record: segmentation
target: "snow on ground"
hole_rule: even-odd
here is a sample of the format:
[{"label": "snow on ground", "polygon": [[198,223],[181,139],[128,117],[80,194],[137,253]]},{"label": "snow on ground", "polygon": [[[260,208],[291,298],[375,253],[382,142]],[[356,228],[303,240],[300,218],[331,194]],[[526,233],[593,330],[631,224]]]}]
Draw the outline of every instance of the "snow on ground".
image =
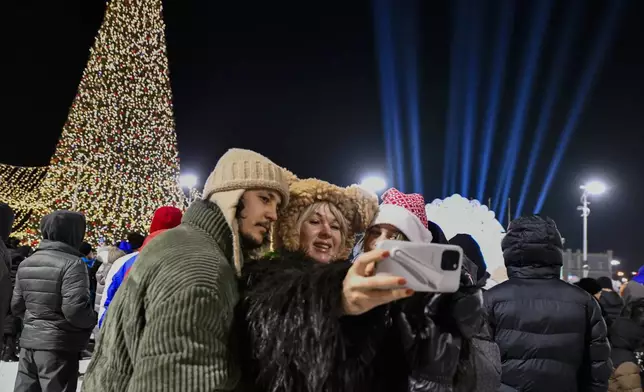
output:
[{"label": "snow on ground", "polygon": [[[18,367],[18,362],[0,362],[0,392],[13,392],[14,385],[17,373]],[[84,374],[90,361],[91,360],[80,360],[79,373]],[[79,392],[81,384],[79,379],[78,390]]]}]

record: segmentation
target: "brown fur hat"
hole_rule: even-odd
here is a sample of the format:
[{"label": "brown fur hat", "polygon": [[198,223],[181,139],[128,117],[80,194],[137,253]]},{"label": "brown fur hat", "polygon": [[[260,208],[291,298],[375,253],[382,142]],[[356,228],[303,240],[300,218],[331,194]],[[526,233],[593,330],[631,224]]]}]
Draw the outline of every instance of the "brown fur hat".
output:
[{"label": "brown fur hat", "polygon": [[274,226],[272,248],[277,249],[283,248],[290,251],[298,251],[300,247],[300,233],[296,226],[301,213],[309,206],[317,202],[327,202],[337,207],[347,220],[348,224],[348,231],[343,249],[339,257],[348,258],[355,243],[355,234],[362,232],[366,229],[375,216],[378,210],[378,200],[376,195],[356,185],[343,188],[315,178],[299,179],[292,174],[289,190],[290,196],[289,203]]}]

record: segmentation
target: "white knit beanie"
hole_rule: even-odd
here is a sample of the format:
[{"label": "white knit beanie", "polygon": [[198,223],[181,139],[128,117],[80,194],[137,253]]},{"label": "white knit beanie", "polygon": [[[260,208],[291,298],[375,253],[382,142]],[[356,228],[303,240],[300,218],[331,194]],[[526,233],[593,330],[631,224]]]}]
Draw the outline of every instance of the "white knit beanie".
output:
[{"label": "white knit beanie", "polygon": [[265,157],[253,151],[241,149],[230,149],[221,157],[213,171],[208,178],[204,187],[203,195],[211,201],[217,204],[221,210],[233,234],[233,248],[234,264],[239,275],[243,264],[243,259],[239,235],[239,229],[235,215],[236,209],[242,196],[246,190],[255,189],[269,189],[279,192],[282,198],[281,208],[285,208],[289,200],[289,187],[286,171]]}]

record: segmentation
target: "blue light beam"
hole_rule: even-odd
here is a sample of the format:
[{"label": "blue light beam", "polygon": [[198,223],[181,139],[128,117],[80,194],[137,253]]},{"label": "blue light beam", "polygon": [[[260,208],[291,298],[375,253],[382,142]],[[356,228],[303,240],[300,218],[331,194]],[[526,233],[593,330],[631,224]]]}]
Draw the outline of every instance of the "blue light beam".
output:
[{"label": "blue light beam", "polygon": [[551,74],[546,87],[546,93],[532,143],[532,148],[530,152],[527,169],[523,179],[519,199],[516,206],[514,217],[518,218],[521,214],[525,203],[536,165],[550,121],[552,115],[552,111],[556,102],[557,93],[570,57],[571,49],[582,13],[583,0],[570,1],[565,18],[565,27],[554,57],[550,66]]},{"label": "blue light beam", "polygon": [[423,194],[423,180],[421,154],[419,103],[418,80],[418,38],[419,34],[418,27],[418,22],[419,8],[418,1],[414,0],[406,3],[402,27],[403,31],[402,38],[404,68],[404,73],[406,94],[407,123],[409,130],[409,141],[412,161],[413,187],[413,192]]},{"label": "blue light beam", "polygon": [[450,75],[449,102],[445,140],[442,195],[448,196],[455,192],[458,169],[458,137],[461,120],[460,108],[463,99],[462,94],[462,85],[464,69],[463,58],[463,53],[465,37],[465,25],[461,20],[465,7],[464,0],[456,1],[456,7],[452,7],[452,38],[450,52]]},{"label": "blue light beam", "polygon": [[505,70],[509,45],[513,31],[514,24],[515,0],[503,0],[500,5],[501,9],[501,15],[495,41],[496,42],[493,54],[493,61],[491,69],[492,75],[492,79],[489,88],[489,93],[482,138],[483,149],[480,155],[479,176],[478,184],[476,194],[477,200],[483,200],[485,192],[485,188],[491,159],[492,149],[498,114],[498,109],[503,88],[503,83],[505,79]]},{"label": "blue light beam", "polygon": [[604,58],[612,40],[620,12],[624,6],[625,0],[614,0],[608,3],[610,8],[606,15],[598,35],[598,40],[589,60],[589,65],[584,71],[581,78],[581,82],[572,108],[569,115],[562,134],[547,173],[546,179],[543,185],[537,202],[535,206],[534,213],[540,213],[561,161],[572,136],[576,128],[578,120],[592,87],[596,75],[600,69]]},{"label": "blue light beam", "polygon": [[479,75],[480,69],[481,38],[483,31],[484,17],[485,13],[481,6],[484,2],[476,1],[474,5],[470,5],[467,10],[469,20],[470,30],[466,80],[467,80],[465,103],[465,111],[463,131],[462,148],[461,187],[461,195],[465,197],[469,196],[470,175],[472,156],[472,148],[474,141],[477,122],[478,98],[480,78]]},{"label": "blue light beam", "polygon": [[521,81],[516,102],[517,102],[510,128],[510,136],[502,169],[502,175],[495,194],[495,199],[500,200],[499,216],[505,216],[505,211],[515,169],[517,157],[519,153],[523,134],[523,129],[528,107],[532,93],[533,84],[536,73],[541,52],[541,48],[547,27],[551,9],[553,4],[553,0],[543,0],[535,3],[537,8],[534,14],[536,19],[530,31],[529,42],[520,75]]},{"label": "blue light beam", "polygon": [[395,187],[405,189],[405,183],[402,150],[401,122],[399,109],[400,105],[397,86],[395,56],[391,15],[391,5],[389,0],[374,0],[375,34],[379,67],[380,95],[382,110],[382,119],[384,131],[385,148],[388,164],[388,175]]}]

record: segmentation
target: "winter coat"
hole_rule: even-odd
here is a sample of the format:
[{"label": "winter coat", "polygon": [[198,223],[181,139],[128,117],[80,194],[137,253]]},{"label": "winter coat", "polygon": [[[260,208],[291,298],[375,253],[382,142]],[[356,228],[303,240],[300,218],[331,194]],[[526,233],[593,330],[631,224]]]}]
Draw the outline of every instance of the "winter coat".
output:
[{"label": "winter coat", "polygon": [[11,208],[5,203],[0,203],[0,332],[4,332],[4,326],[5,318],[9,312],[12,294],[12,285],[10,275],[10,266],[11,258],[8,250],[5,244],[9,237],[14,219],[14,214]]},{"label": "winter coat", "polygon": [[471,357],[469,329],[454,327],[456,317],[444,317],[447,312],[460,315],[459,320],[480,314],[481,306],[480,297],[462,294],[431,296],[421,293],[405,301],[376,308],[360,316],[344,316],[342,309],[342,283],[351,264],[346,260],[330,264],[320,264],[300,254],[281,252],[268,259],[245,263],[241,280],[242,298],[238,311],[238,319],[243,333],[240,338],[243,379],[247,390],[259,392],[297,391],[302,392],[395,391],[475,391],[475,369]]},{"label": "winter coat", "polygon": [[[10,262],[10,269],[11,289],[12,293],[15,286],[15,282],[18,268],[20,264],[25,258],[20,250],[16,249],[9,249],[8,251],[11,259]],[[5,318],[4,323],[4,334],[9,335],[16,335],[18,331],[17,330],[18,325],[15,323],[15,318],[10,310]]]},{"label": "winter coat", "polygon": [[101,303],[104,291],[106,278],[113,264],[114,263],[107,263],[105,262],[101,264],[96,273],[96,284],[97,282],[96,290],[96,294],[94,310],[99,313]]},{"label": "winter coat", "polygon": [[502,391],[542,392],[569,392],[573,391],[606,392],[612,368],[606,328],[598,303],[586,292],[559,279],[562,262],[562,249],[561,238],[555,224],[549,219],[534,216],[519,219],[512,222],[502,243],[509,280],[490,289],[484,294],[489,320],[493,335],[500,348],[502,361]]},{"label": "winter coat", "polygon": [[615,319],[619,316],[624,306],[624,301],[619,294],[611,290],[610,291],[602,290],[599,300],[602,309],[605,313],[605,320],[608,327],[610,327]]},{"label": "winter coat", "polygon": [[[640,371],[635,353],[639,349],[644,346],[644,320],[641,315],[644,314],[644,299],[639,299],[628,304],[624,309],[623,315],[615,320],[609,331],[609,338],[612,348],[611,356],[615,369],[611,377],[609,390],[612,392],[636,391],[641,392],[642,385],[640,375]],[[638,307],[640,318],[630,316],[634,307]]]},{"label": "winter coat", "polygon": [[234,311],[239,295],[233,260],[232,231],[219,207],[207,201],[197,200],[189,207],[180,225],[163,233],[143,249],[111,305],[101,332],[101,338],[85,375],[82,391],[121,392],[179,391],[184,392],[217,391],[233,391],[237,386],[240,377],[235,344]]},{"label": "winter coat", "polygon": [[83,240],[85,229],[85,218],[79,213],[67,211],[57,211],[43,218],[41,225],[43,239],[33,255],[24,260],[19,266],[12,301],[12,310],[15,316],[23,318],[24,325],[20,341],[20,347],[37,350],[52,350],[73,352],[82,350],[88,342],[92,329],[96,322],[96,316],[89,298],[89,280],[86,266],[83,262],[78,247]]}]

